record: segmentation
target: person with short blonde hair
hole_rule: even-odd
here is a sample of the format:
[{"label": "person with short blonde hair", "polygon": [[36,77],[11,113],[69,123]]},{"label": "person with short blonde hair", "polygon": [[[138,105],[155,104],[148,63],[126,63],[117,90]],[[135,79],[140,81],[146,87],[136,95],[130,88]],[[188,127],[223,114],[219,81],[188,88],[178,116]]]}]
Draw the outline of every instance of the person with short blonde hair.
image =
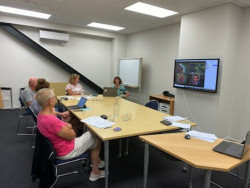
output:
[{"label": "person with short blonde hair", "polygon": [[69,85],[68,83],[65,89],[68,95],[80,95],[84,93],[84,89],[81,85],[81,84],[78,83],[79,81],[80,76],[77,74],[72,74],[69,79]]},{"label": "person with short blonde hair", "polygon": [[41,89],[37,92],[36,99],[38,103],[42,108],[42,109],[38,115],[37,120],[37,127],[40,132],[43,136],[47,138],[51,141],[57,155],[57,158],[65,160],[73,158],[78,156],[84,153],[85,151],[90,149],[90,154],[92,165],[92,171],[89,178],[90,181],[95,181],[99,179],[105,177],[105,173],[103,170],[99,170],[99,168],[103,168],[105,164],[99,157],[101,146],[101,142],[98,138],[93,132],[89,131],[86,132],[79,137],[76,138],[76,135],[73,129],[71,124],[64,122],[60,120],[55,116],[53,112],[54,106],[56,102],[56,97],[52,89],[45,88]]},{"label": "person with short blonde hair", "polygon": [[49,100],[54,98],[55,97],[54,93],[52,89],[44,88],[39,92],[37,92],[36,96],[36,100],[39,105],[43,108],[47,105],[48,105]]}]

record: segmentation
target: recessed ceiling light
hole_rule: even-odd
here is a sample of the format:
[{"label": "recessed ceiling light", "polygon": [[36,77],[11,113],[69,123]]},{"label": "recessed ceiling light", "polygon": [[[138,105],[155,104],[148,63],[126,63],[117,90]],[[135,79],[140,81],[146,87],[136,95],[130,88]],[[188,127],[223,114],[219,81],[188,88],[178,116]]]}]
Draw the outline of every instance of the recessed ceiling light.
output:
[{"label": "recessed ceiling light", "polygon": [[160,17],[158,18],[163,18],[174,15],[174,14],[178,14],[178,12],[173,11],[162,8],[155,6],[147,4],[140,2],[138,2],[134,4],[125,8],[127,10],[136,12],[149,15],[151,16]]},{"label": "recessed ceiling light", "polygon": [[4,6],[0,6],[0,12],[10,13],[12,14],[16,14],[20,15],[33,17],[45,19],[47,19],[52,15],[43,13],[38,12],[30,11],[22,9],[20,9]]},{"label": "recessed ceiling light", "polygon": [[110,25],[99,23],[93,22],[87,25],[87,26],[99,28],[110,30],[118,31],[126,28],[122,27]]}]

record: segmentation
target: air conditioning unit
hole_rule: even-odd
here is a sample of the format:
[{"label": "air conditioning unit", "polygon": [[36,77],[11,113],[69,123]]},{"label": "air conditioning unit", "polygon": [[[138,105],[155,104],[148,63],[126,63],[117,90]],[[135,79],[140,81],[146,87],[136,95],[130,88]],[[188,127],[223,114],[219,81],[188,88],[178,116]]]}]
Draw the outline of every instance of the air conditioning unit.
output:
[{"label": "air conditioning unit", "polygon": [[69,34],[63,33],[52,32],[50,31],[39,30],[40,39],[52,40],[65,43],[69,41]]}]

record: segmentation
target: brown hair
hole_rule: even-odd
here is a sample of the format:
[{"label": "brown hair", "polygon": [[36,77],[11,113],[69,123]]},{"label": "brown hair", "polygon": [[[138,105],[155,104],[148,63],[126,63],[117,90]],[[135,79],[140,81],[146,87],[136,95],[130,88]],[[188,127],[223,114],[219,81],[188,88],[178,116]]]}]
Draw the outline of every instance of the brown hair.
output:
[{"label": "brown hair", "polygon": [[193,74],[193,78],[196,76],[199,80],[199,78],[198,74]]},{"label": "brown hair", "polygon": [[40,90],[41,89],[45,88],[49,88],[50,87],[50,83],[46,81],[47,80],[43,78],[39,78],[37,81],[37,85],[35,90],[36,92]]},{"label": "brown hair", "polygon": [[115,76],[117,77],[114,77],[113,83],[115,84],[115,80],[118,79],[119,79],[119,84],[122,84],[122,81],[120,77],[119,76]]},{"label": "brown hair", "polygon": [[72,74],[69,79],[69,83],[72,84],[73,84],[75,79],[81,77],[77,74]]}]

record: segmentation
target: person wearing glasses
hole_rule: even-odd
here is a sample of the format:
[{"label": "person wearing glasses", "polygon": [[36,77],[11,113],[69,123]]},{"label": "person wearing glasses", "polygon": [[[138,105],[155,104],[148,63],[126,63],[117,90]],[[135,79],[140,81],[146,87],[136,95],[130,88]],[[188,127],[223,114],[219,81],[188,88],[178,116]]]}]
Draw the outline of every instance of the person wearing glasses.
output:
[{"label": "person wearing glasses", "polygon": [[58,158],[64,160],[70,159],[78,156],[82,154],[86,151],[90,149],[90,155],[92,166],[92,170],[90,174],[89,181],[95,181],[101,178],[105,177],[105,170],[99,170],[99,168],[103,168],[105,165],[104,161],[101,160],[99,156],[101,147],[101,142],[98,138],[93,132],[89,131],[86,132],[79,137],[77,137],[73,129],[71,124],[62,121],[56,117],[53,111],[55,105],[57,101],[57,99],[52,89],[44,88],[38,91],[36,95],[36,102],[40,105],[42,109],[38,115],[37,120],[37,127],[42,135],[50,140],[54,148]]},{"label": "person wearing glasses", "polygon": [[72,74],[69,79],[69,85],[68,83],[65,89],[68,95],[79,95],[84,94],[84,89],[81,85],[81,84],[78,83],[79,81],[80,76],[77,74]]}]

